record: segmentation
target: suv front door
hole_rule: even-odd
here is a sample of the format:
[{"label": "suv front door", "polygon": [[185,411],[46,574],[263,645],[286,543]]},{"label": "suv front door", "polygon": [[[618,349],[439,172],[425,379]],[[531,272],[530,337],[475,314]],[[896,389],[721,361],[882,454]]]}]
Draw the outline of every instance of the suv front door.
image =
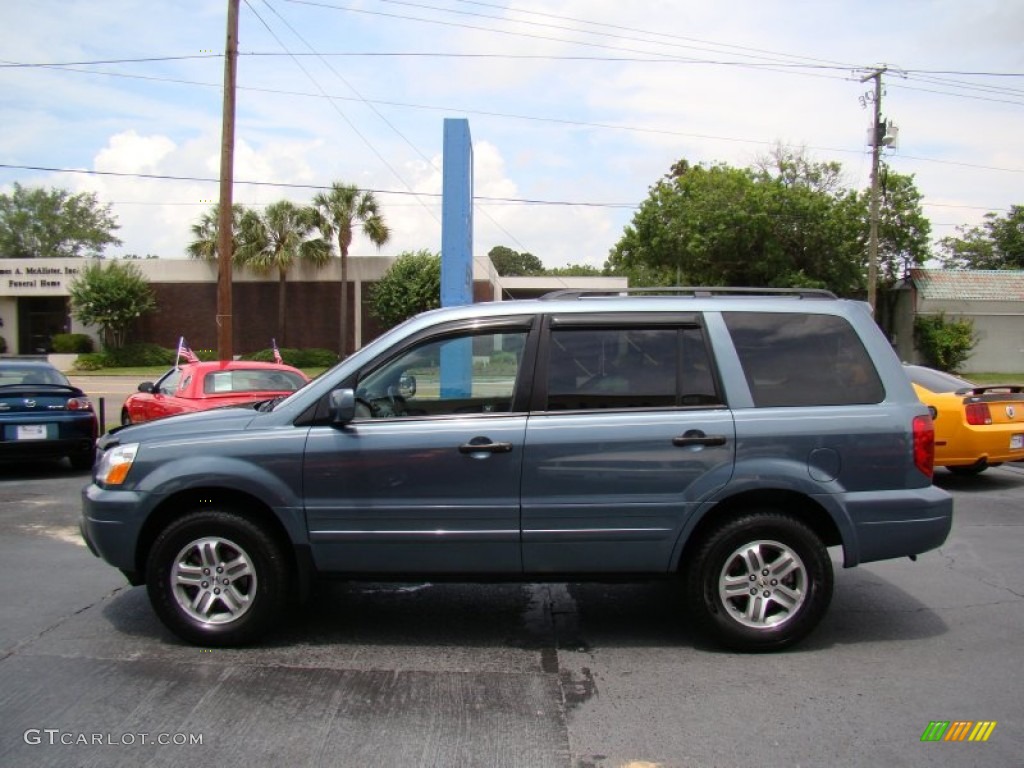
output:
[{"label": "suv front door", "polygon": [[519,499],[528,394],[520,389],[530,323],[529,317],[488,328],[452,329],[417,340],[387,359],[373,362],[355,381],[358,417],[342,429],[335,425],[314,426],[309,433],[303,470],[308,528],[314,561],[321,570],[354,573],[521,573]]}]

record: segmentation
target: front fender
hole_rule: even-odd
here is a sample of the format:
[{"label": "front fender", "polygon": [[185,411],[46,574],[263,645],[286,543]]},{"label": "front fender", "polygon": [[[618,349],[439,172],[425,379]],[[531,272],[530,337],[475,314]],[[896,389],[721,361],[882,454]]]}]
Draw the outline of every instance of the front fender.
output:
[{"label": "front fender", "polygon": [[242,432],[229,438],[222,435],[217,437],[218,451],[202,450],[202,438],[163,441],[157,444],[143,443],[129,475],[129,484],[133,477],[137,478],[134,485],[125,487],[148,499],[149,509],[156,508],[166,498],[191,490],[208,489],[247,494],[259,499],[274,511],[296,542],[307,540],[302,494],[302,462],[307,430],[278,430],[272,435],[258,435]]}]

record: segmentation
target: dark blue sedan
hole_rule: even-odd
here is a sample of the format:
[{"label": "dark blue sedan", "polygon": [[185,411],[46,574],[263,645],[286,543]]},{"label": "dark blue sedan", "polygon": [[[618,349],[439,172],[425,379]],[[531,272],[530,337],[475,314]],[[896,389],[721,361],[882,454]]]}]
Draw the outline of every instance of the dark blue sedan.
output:
[{"label": "dark blue sedan", "polygon": [[91,402],[84,392],[71,384],[65,376],[45,360],[9,358],[0,360],[0,460],[69,459],[73,470],[89,469],[94,463],[98,421]]}]

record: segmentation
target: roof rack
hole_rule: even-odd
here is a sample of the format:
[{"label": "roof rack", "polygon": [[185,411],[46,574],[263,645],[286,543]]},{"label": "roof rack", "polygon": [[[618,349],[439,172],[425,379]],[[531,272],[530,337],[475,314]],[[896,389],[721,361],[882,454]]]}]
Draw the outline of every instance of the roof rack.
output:
[{"label": "roof rack", "polygon": [[671,287],[638,287],[634,288],[593,290],[565,289],[554,291],[541,296],[539,300],[575,299],[597,297],[682,295],[696,297],[708,297],[718,295],[749,296],[788,296],[804,299],[837,299],[837,295],[827,289],[801,288],[735,287],[673,286]]}]

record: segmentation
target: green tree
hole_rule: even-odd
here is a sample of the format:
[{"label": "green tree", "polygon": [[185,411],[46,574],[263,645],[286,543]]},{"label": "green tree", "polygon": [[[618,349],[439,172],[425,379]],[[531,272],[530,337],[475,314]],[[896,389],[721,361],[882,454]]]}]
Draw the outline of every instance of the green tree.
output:
[{"label": "green tree", "polygon": [[748,170],[722,164],[694,166],[683,160],[654,185],[605,263],[606,273],[627,276],[633,285],[737,285],[775,287],[823,287],[842,295],[861,295],[865,286],[866,207],[860,195],[844,186],[840,164],[812,162],[803,152],[779,148]]},{"label": "green tree", "polygon": [[755,182],[761,190],[768,219],[765,248],[769,255],[759,273],[762,285],[829,288],[843,295],[854,295],[863,290],[865,273],[866,207],[855,192],[847,189],[843,183],[841,164],[832,162],[822,163],[811,161],[803,150],[790,150],[779,146],[774,151],[771,166],[765,166],[755,175]]},{"label": "green tree", "polygon": [[85,325],[99,327],[104,348],[120,349],[124,344],[135,322],[146,313],[155,308],[156,303],[153,291],[136,265],[122,261],[111,261],[105,265],[99,262],[86,266],[68,286],[73,316]]},{"label": "green tree", "polygon": [[540,259],[531,253],[525,252],[521,253],[505,246],[495,246],[489,251],[488,255],[498,274],[502,276],[535,276],[545,274],[544,266]]},{"label": "green tree", "polygon": [[[196,260],[214,261],[218,260],[219,228],[219,204],[213,206],[200,217],[199,221],[191,226],[193,240],[187,245],[186,250],[189,257]],[[232,250],[233,256],[237,257],[238,245],[238,236],[241,219],[246,210],[241,204],[233,204],[232,212],[233,246]]]},{"label": "green tree", "polygon": [[390,231],[380,211],[376,198],[372,192],[359,190],[355,185],[347,185],[335,182],[329,191],[318,193],[312,201],[317,214],[317,225],[326,241],[336,240],[341,264],[340,327],[339,355],[342,359],[348,355],[348,263],[349,251],[356,229],[360,229],[363,233],[378,249],[390,239]]},{"label": "green tree", "polygon": [[[914,184],[914,176],[896,173],[883,166],[880,173],[881,202],[878,228],[879,280],[882,288],[892,288],[907,278],[911,268],[925,264],[930,254],[931,223],[923,214],[921,203],[923,197]],[[863,205],[867,208],[870,192],[866,191],[862,199]]]},{"label": "green tree", "polygon": [[[930,255],[931,223],[924,215],[921,206],[922,196],[915,186],[913,176],[898,174],[883,166],[880,173],[881,205],[879,211],[878,240],[878,274],[876,316],[880,325],[890,333],[894,327],[896,306],[899,300],[899,293],[893,289],[901,285],[909,275],[911,268],[924,264]],[[861,203],[867,209],[870,202],[870,189],[861,195]]]},{"label": "green tree", "polygon": [[603,274],[602,270],[591,265],[581,264],[570,264],[565,266],[553,268],[545,270],[545,275],[552,276],[561,276],[565,277],[572,276],[600,276]]},{"label": "green tree", "polygon": [[760,284],[752,273],[764,256],[768,216],[751,172],[723,165],[691,166],[683,160],[654,185],[611,253],[606,266],[610,274],[626,274],[634,284],[663,285],[678,284],[685,285]]},{"label": "green tree", "polygon": [[0,256],[7,258],[35,258],[100,257],[107,245],[120,245],[121,241],[113,233],[119,227],[109,205],[100,205],[94,193],[71,194],[68,190],[60,189],[25,188],[16,182],[12,194],[0,194]]},{"label": "green tree", "polygon": [[283,347],[288,343],[287,322],[287,273],[297,261],[305,261],[322,268],[331,258],[330,245],[326,240],[313,235],[317,231],[315,211],[308,207],[298,206],[286,199],[267,205],[262,214],[254,210],[245,210],[239,220],[238,246],[236,256],[238,263],[260,274],[277,272],[279,287],[277,335]]},{"label": "green tree", "polygon": [[957,227],[959,235],[943,238],[938,245],[942,253],[941,260],[944,267],[954,269],[1024,269],[1024,205],[1013,205],[1004,217],[990,211],[985,215],[983,224],[975,227]]},{"label": "green tree", "polygon": [[403,252],[394,262],[374,287],[372,294],[372,313],[386,325],[393,326],[420,312],[440,307],[441,255],[425,249],[413,252]]}]

